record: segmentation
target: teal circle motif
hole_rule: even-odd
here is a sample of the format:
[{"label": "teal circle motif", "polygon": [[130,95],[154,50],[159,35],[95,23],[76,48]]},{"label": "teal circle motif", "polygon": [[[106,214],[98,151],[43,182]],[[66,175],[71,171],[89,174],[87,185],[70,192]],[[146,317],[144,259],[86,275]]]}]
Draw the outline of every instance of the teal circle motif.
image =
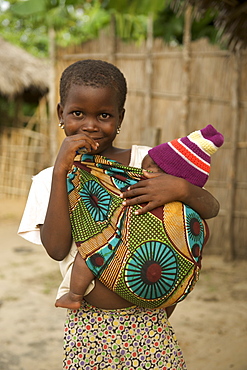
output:
[{"label": "teal circle motif", "polygon": [[80,189],[80,194],[88,211],[96,222],[101,222],[107,220],[111,202],[111,196],[104,188],[94,181],[87,181],[83,186],[81,190]]},{"label": "teal circle motif", "polygon": [[124,272],[124,276],[125,282],[129,289],[135,294],[140,297],[148,300],[161,298],[168,294],[174,287],[177,280],[179,267],[175,251],[168,245],[164,243],[155,241],[148,241],[139,246],[131,256],[127,262]]},{"label": "teal circle motif", "polygon": [[204,229],[202,221],[200,217],[194,210],[187,206],[186,205],[185,212],[185,223],[188,241],[188,244],[191,250],[193,256],[196,262],[198,262],[201,255],[202,250],[204,242]]}]

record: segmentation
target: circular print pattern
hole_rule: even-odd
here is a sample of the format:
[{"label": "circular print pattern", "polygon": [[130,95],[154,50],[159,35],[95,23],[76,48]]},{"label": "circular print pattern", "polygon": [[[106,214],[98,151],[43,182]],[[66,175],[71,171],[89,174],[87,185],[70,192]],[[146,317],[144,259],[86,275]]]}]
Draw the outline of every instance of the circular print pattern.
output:
[{"label": "circular print pattern", "polygon": [[204,241],[204,228],[201,219],[197,213],[193,211],[190,207],[186,207],[186,228],[189,245],[193,256],[197,262],[200,256]]},{"label": "circular print pattern", "polygon": [[178,276],[178,268],[179,268],[175,252],[170,246],[164,243],[155,241],[148,241],[138,247],[128,260],[124,272],[124,279],[129,289],[138,296],[145,299],[156,299],[167,295],[173,288]]},{"label": "circular print pattern", "polygon": [[104,265],[104,258],[101,254],[97,253],[93,254],[90,258],[90,260],[93,266],[100,267]]},{"label": "circular print pattern", "polygon": [[110,209],[111,197],[109,193],[102,187],[97,183],[94,181],[89,181],[84,184],[84,185],[82,189],[80,190],[80,194],[89,212],[93,218],[96,222],[100,221],[101,222],[106,220],[108,215],[109,209]]},{"label": "circular print pattern", "polygon": [[157,370],[186,370],[186,366],[181,349],[177,341],[176,336],[166,316],[164,309],[160,309],[150,310],[138,307],[133,307],[128,309],[110,310],[103,310],[90,306],[84,305],[78,310],[68,310],[64,333],[64,359],[63,370],[144,370],[148,369]]}]

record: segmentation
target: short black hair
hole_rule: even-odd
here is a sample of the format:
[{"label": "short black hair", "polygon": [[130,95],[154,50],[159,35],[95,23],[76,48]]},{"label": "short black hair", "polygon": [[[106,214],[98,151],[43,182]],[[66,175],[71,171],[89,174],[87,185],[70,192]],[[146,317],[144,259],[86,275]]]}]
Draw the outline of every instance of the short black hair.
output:
[{"label": "short black hair", "polygon": [[123,74],[117,67],[110,63],[100,60],[96,60],[89,59],[85,60],[81,60],[74,63],[67,67],[63,72],[61,76],[60,83],[60,101],[63,106],[66,101],[69,91],[72,85],[76,85],[89,86],[97,88],[104,87],[110,87],[114,89],[117,93],[117,98],[119,106],[119,110],[122,110],[124,107],[127,91],[127,86],[125,78]]}]

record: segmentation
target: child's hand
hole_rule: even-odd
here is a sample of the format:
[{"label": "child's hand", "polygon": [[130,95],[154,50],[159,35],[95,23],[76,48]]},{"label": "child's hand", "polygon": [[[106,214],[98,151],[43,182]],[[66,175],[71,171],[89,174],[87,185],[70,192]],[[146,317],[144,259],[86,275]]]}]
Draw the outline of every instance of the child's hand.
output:
[{"label": "child's hand", "polygon": [[94,140],[85,134],[75,134],[77,135],[73,135],[66,137],[63,141],[58,154],[57,157],[54,168],[55,170],[59,170],[63,171],[67,174],[68,172],[71,168],[73,164],[75,156],[76,156],[77,152],[80,148],[85,148],[88,153],[89,153],[94,150],[97,150],[99,144]]},{"label": "child's hand", "polygon": [[161,173],[154,173],[143,171],[144,174],[147,179],[146,180],[142,180],[135,184],[131,186],[127,191],[122,193],[121,197],[125,199],[123,204],[127,206],[132,205],[147,203],[146,205],[137,211],[137,214],[143,214],[156,208],[167,203],[174,201],[182,200],[184,197],[186,189],[185,188],[185,180],[167,174]]},{"label": "child's hand", "polygon": [[217,216],[219,209],[219,202],[208,192],[206,190],[192,184],[184,179],[161,173],[151,173],[146,171],[142,171],[147,179],[140,181],[134,185],[131,186],[127,191],[122,193],[122,198],[125,199],[123,203],[125,206],[147,203],[146,205],[137,211],[137,214],[143,214],[165,204],[175,201],[180,201],[188,205],[198,213],[202,218],[207,219]]}]

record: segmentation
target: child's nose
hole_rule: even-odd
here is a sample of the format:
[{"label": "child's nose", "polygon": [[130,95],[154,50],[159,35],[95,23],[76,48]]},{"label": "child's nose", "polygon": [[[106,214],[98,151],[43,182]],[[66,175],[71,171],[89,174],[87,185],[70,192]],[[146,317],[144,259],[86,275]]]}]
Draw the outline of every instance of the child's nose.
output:
[{"label": "child's nose", "polygon": [[88,117],[83,120],[83,123],[80,128],[81,131],[97,131],[98,129],[98,124],[97,119],[95,119],[92,117]]}]

